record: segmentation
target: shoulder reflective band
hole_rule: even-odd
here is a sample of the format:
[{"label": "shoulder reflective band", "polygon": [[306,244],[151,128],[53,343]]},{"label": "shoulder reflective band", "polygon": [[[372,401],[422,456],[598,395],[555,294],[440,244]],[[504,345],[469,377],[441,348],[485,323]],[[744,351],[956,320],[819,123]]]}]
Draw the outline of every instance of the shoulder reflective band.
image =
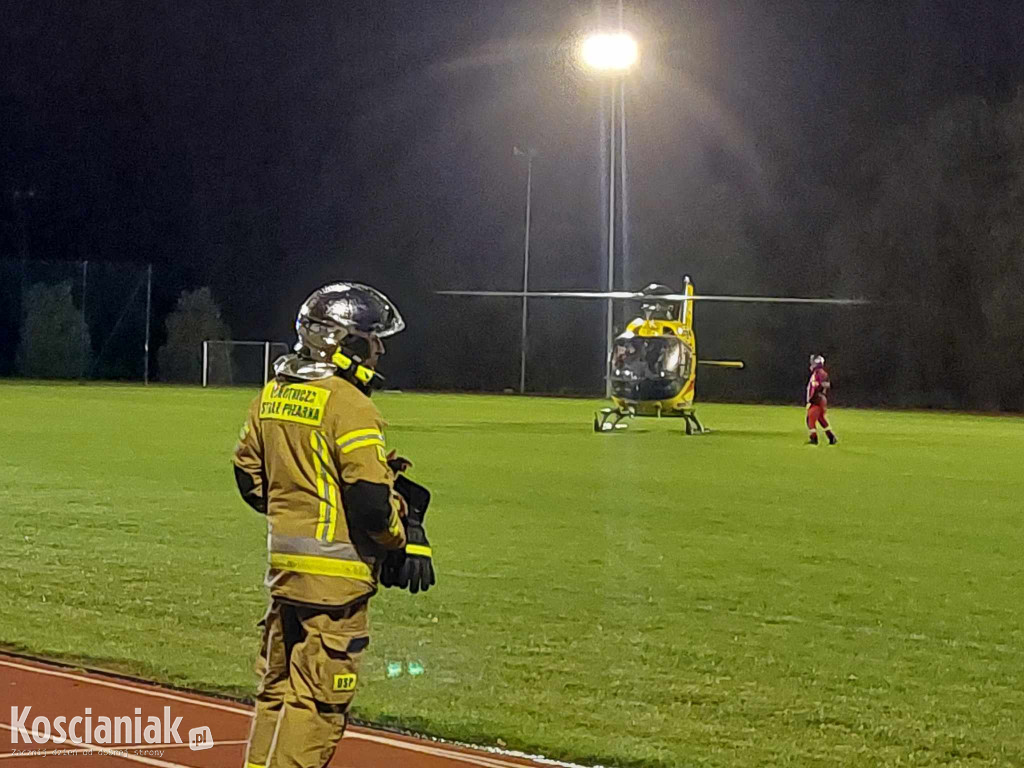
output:
[{"label": "shoulder reflective band", "polygon": [[352,430],[337,439],[336,443],[340,446],[342,454],[346,454],[359,448],[370,446],[378,446],[382,447],[385,445],[383,434],[376,428]]},{"label": "shoulder reflective band", "polygon": [[406,554],[421,556],[430,558],[432,556],[430,547],[419,545],[407,545],[405,549]]}]

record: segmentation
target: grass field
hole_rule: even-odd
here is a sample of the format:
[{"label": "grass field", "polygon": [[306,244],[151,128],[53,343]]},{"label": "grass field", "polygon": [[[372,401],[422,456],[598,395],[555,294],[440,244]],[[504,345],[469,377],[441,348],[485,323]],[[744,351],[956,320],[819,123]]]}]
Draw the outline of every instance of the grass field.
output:
[{"label": "grass field", "polygon": [[[800,408],[706,405],[700,412],[716,433],[687,439],[676,421],[638,421],[628,434],[594,435],[589,424],[594,402],[483,396],[383,395],[378,402],[390,423],[389,443],[416,461],[414,475],[436,492],[427,527],[435,548],[440,583],[424,596],[388,591],[373,601],[374,633],[357,705],[358,716],[454,738],[610,765],[734,766],[1024,766],[1024,465],[1024,423],[1021,419],[835,410],[839,447],[806,447]],[[263,521],[237,498],[228,461],[251,391],[0,384],[3,436],[0,452],[0,644],[45,655],[83,659],[164,681],[249,695],[261,612],[265,533]],[[422,662],[425,675],[386,679],[385,664],[395,660]]]}]

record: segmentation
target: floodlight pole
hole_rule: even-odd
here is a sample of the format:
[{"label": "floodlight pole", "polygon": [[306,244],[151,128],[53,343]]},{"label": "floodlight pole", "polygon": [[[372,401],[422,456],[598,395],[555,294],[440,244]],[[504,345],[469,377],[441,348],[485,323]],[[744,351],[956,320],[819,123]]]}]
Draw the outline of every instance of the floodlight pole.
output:
[{"label": "floodlight pole", "polygon": [[[524,246],[523,269],[523,293],[528,292],[529,258],[531,223],[532,177],[532,162],[536,152],[532,149],[527,149],[525,152],[514,146],[513,153],[518,156],[526,155],[527,159],[527,177]],[[525,393],[527,355],[527,298],[524,294],[522,299],[521,320],[521,346],[519,391],[521,395]]]},{"label": "floodlight pole", "polygon": [[[606,290],[614,291],[615,212],[615,186],[616,176],[615,172],[616,124],[616,95],[615,90],[618,79],[610,80],[611,97],[609,100],[610,106],[609,136],[608,225]],[[613,299],[608,299],[606,303],[605,383],[605,398],[610,398],[612,394],[611,379],[611,360],[613,340]]]},{"label": "floodlight pole", "polygon": [[86,316],[87,292],[87,284],[88,260],[84,260],[82,266],[82,285],[81,308],[81,321],[82,325],[80,337],[80,343],[82,359],[80,373],[80,380],[85,378],[88,366],[88,328]]},{"label": "floodlight pole", "polygon": [[[619,148],[620,198],[621,245],[621,276],[623,289],[628,290],[630,285],[630,274],[628,208],[626,153],[627,153],[625,78],[620,77],[618,81],[619,89],[619,113],[620,125]],[[618,21],[620,34],[625,32],[624,17],[624,5],[623,0],[618,1]]]},{"label": "floodlight pole", "polygon": [[[623,281],[627,280],[625,264],[627,259],[628,237],[626,222],[626,170],[625,147],[626,130],[624,81],[626,76],[637,60],[637,46],[635,40],[625,32],[623,2],[618,2],[619,30],[617,35],[602,33],[589,36],[581,45],[581,57],[584,64],[599,73],[609,76],[608,165],[608,199],[606,288],[609,292],[615,290],[615,261],[616,233],[615,226],[616,204],[616,150],[618,150],[619,180],[622,185],[621,209],[622,217]],[[612,393],[611,360],[614,338],[614,301],[609,298],[606,302],[606,327],[604,377],[605,381],[605,397],[610,398]]]},{"label": "floodlight pole", "polygon": [[150,356],[149,352],[150,344],[150,327],[151,305],[152,263],[149,263],[147,270],[146,316],[144,350],[144,384],[148,385],[149,381],[150,367]]},{"label": "floodlight pole", "polygon": [[34,199],[37,192],[33,189],[24,190],[15,188],[12,192],[12,199],[17,215],[20,236],[19,249],[21,262],[19,299],[21,306],[19,311],[24,312],[26,302],[27,282],[27,263],[29,259],[30,244],[29,240],[28,221],[29,213],[26,209],[26,199]]},{"label": "floodlight pole", "polygon": [[630,290],[630,267],[627,184],[627,169],[626,160],[627,148],[625,90],[625,79],[621,78],[619,82],[619,112],[620,124],[619,147],[620,210],[621,246],[621,265],[620,270],[623,290]]}]

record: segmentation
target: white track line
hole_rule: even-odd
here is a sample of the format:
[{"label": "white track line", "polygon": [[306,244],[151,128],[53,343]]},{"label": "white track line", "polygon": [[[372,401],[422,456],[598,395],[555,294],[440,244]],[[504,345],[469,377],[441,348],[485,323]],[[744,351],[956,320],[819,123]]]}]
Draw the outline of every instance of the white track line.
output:
[{"label": "white track line", "polygon": [[[109,688],[217,710],[250,718],[253,714],[252,710],[205,700],[200,698],[190,698],[143,685],[132,685],[100,679],[92,675],[85,675],[4,660],[0,660],[0,665],[32,673],[73,680]],[[355,732],[350,729],[345,733],[345,738],[359,739],[423,754],[428,754],[485,768],[525,768],[522,762],[512,762],[488,755],[475,755],[451,749],[392,738],[380,734]],[[551,760],[539,759],[524,755],[522,759],[562,768],[584,768],[575,764]]]},{"label": "white track line", "polygon": [[[131,755],[122,753],[119,748],[113,748],[76,741],[68,737],[65,742],[54,742],[58,743],[66,743],[70,746],[63,749],[73,749],[90,750],[120,759],[145,765],[154,766],[154,768],[194,768],[185,764],[160,760],[137,755]],[[39,756],[32,754],[21,755],[17,753],[0,756],[14,758]],[[5,724],[0,724],[0,727],[13,732],[13,727]],[[32,747],[26,746],[27,751]],[[52,737],[47,741],[53,741]]]},{"label": "white track line", "polygon": [[[116,745],[116,749],[128,751],[148,749],[153,750],[182,749],[190,746],[187,742],[180,743],[150,744],[136,744]],[[213,747],[246,745],[248,740],[228,740],[213,742]],[[15,757],[19,757],[22,755],[7,753],[0,753],[0,759]],[[13,730],[12,726],[0,722],[0,728],[7,730]],[[57,743],[62,743],[57,741],[51,736],[50,741]]]},{"label": "white track line", "polygon": [[0,660],[0,665],[33,673],[85,682],[95,685],[183,703],[197,705],[234,714],[243,715],[251,717],[252,711],[250,710],[195,698],[186,697],[144,686],[132,686],[106,680],[97,679],[93,676],[69,673],[61,670],[55,670]]},{"label": "white track line", "polygon": [[[512,763],[493,757],[474,755],[453,750],[414,743],[402,742],[401,747],[414,752],[440,757],[446,760],[461,762],[484,768],[530,768],[530,766],[520,763]],[[391,739],[373,734],[346,733],[345,738],[355,738],[391,746],[396,746],[396,740]]]},{"label": "white track line", "polygon": [[[117,748],[126,750],[147,749],[175,749],[190,748],[186,741],[181,743],[159,744],[152,745],[142,744],[120,746]],[[238,740],[229,740],[212,742],[213,747],[246,745],[248,742],[245,738]]]}]

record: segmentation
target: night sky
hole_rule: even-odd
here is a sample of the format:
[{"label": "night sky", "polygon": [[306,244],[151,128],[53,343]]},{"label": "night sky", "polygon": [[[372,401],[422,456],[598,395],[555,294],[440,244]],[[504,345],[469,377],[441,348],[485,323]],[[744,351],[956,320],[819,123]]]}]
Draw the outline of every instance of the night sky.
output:
[{"label": "night sky", "polygon": [[[20,233],[15,190],[38,190],[27,216],[31,258],[154,263],[157,322],[181,289],[210,285],[236,338],[289,340],[296,305],[319,283],[338,278],[368,281],[393,296],[410,328],[391,343],[385,371],[401,386],[501,388],[517,382],[517,306],[436,298],[440,287],[516,289],[520,285],[525,164],[511,153],[514,144],[535,147],[532,288],[603,288],[602,85],[574,69],[568,53],[577,34],[601,24],[599,3],[489,0],[299,2],[0,0],[0,257],[18,257]],[[895,132],[962,94],[1006,101],[1024,82],[1021,4],[1006,1],[866,0],[664,2],[625,2],[625,23],[641,40],[642,66],[628,81],[628,288],[693,275],[699,290],[721,292],[829,290],[798,278],[828,236],[816,222],[832,220],[862,159]],[[536,389],[598,388],[602,349],[600,308],[537,306],[531,362]],[[728,356],[736,324],[709,336],[709,356]],[[738,213],[775,228],[781,241],[734,223]],[[615,5],[607,2],[603,19],[617,23]]]}]

